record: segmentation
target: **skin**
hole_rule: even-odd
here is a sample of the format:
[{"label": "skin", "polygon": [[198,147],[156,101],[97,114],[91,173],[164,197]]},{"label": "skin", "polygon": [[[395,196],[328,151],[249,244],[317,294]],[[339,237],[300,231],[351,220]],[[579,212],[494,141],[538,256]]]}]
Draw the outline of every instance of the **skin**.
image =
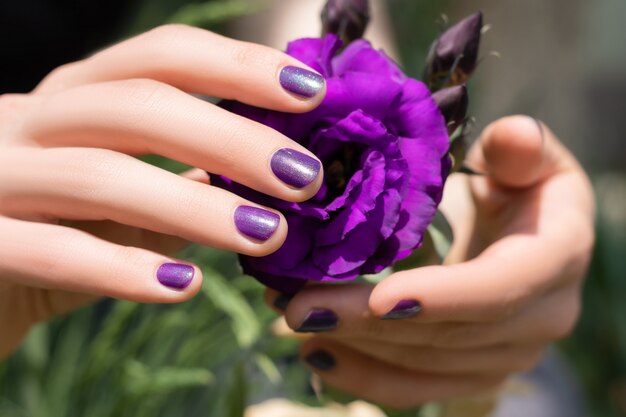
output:
[{"label": "skin", "polygon": [[[407,409],[429,401],[466,396],[497,387],[510,373],[532,369],[539,360],[546,345],[569,334],[579,316],[581,285],[589,262],[594,236],[593,228],[594,206],[590,184],[581,167],[548,128],[525,116],[514,116],[499,120],[488,126],[469,154],[468,166],[487,175],[469,177],[454,175],[447,186],[443,206],[455,233],[455,241],[444,265],[426,267],[395,273],[377,285],[310,286],[298,293],[288,304],[285,315],[288,327],[297,329],[311,308],[328,308],[340,318],[336,329],[307,337],[301,348],[302,359],[321,349],[335,358],[335,366],[329,370],[311,369],[327,383],[350,394],[397,409]],[[399,300],[417,299],[424,308],[416,316],[399,320],[380,320]],[[278,293],[268,290],[266,299],[271,303]]]},{"label": "skin", "polygon": [[[157,267],[166,262],[181,262],[165,256],[191,242],[257,256],[274,252],[286,238],[287,226],[283,216],[275,233],[265,242],[248,238],[237,231],[232,217],[238,205],[256,205],[228,192],[210,186],[205,170],[228,176],[262,192],[291,201],[303,201],[313,196],[321,184],[323,173],[301,190],[282,183],[270,170],[270,159],[276,150],[289,147],[314,157],[310,152],[275,130],[230,113],[187,93],[194,93],[241,101],[257,106],[289,112],[306,112],[320,104],[326,89],[309,99],[290,94],[280,86],[278,75],[284,66],[307,67],[279,51],[259,45],[236,41],[200,29],[174,25],[161,27],[100,52],[90,58],[55,69],[31,94],[0,96],[0,330],[0,357],[8,355],[19,343],[32,324],[69,311],[103,296],[143,302],[172,303],[192,298],[202,286],[202,274],[196,266],[193,282],[182,291],[161,285],[156,278]],[[179,176],[137,160],[131,156],[158,154],[198,168]]]}]

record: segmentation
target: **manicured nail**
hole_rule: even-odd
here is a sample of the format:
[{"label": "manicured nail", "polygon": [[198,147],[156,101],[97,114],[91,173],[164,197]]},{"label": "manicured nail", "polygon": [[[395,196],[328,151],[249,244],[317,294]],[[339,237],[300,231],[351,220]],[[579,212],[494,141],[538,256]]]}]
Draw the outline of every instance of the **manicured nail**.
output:
[{"label": "manicured nail", "polygon": [[307,363],[313,367],[320,370],[326,371],[330,370],[335,367],[336,363],[335,359],[331,354],[324,350],[319,350],[311,353],[304,358]]},{"label": "manicured nail", "polygon": [[299,327],[295,331],[300,333],[311,332],[317,333],[318,332],[322,332],[334,329],[337,326],[338,318],[334,312],[327,309],[315,308],[308,313]]},{"label": "manicured nail", "polygon": [[289,303],[293,297],[293,295],[289,295],[284,293],[280,293],[276,298],[273,303],[274,307],[281,311],[285,311],[286,310]]},{"label": "manicured nail", "polygon": [[248,237],[259,240],[264,241],[271,237],[278,227],[280,221],[280,217],[274,213],[257,207],[241,205],[235,210],[234,219],[235,225],[239,232]]},{"label": "manicured nail", "polygon": [[284,148],[275,152],[272,157],[270,165],[273,172],[280,180],[289,185],[298,188],[302,188],[308,185],[314,181],[318,175],[321,168],[321,165],[319,161],[301,152],[292,149]]},{"label": "manicured nail", "polygon": [[307,98],[311,98],[318,94],[324,87],[324,78],[320,75],[314,72],[295,66],[286,66],[281,71],[279,77],[279,82],[284,89],[294,94]]},{"label": "manicured nail", "polygon": [[418,301],[414,300],[400,300],[388,313],[381,317],[382,320],[395,320],[408,318],[414,316],[419,313],[422,309],[421,305]]},{"label": "manicured nail", "polygon": [[177,289],[184,289],[190,284],[194,276],[195,271],[193,267],[189,265],[176,263],[163,263],[158,269],[156,274],[159,282],[164,286]]}]

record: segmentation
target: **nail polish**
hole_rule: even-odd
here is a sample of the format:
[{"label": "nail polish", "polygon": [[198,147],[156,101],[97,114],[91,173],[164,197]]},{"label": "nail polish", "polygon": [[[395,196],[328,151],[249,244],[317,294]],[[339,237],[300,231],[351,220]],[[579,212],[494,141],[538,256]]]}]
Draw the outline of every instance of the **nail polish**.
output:
[{"label": "nail polish", "polygon": [[292,149],[284,148],[276,151],[272,157],[270,164],[272,171],[280,180],[289,185],[298,188],[302,188],[313,182],[317,177],[321,168],[321,163],[317,160],[301,152]]},{"label": "nail polish", "polygon": [[335,367],[336,363],[335,359],[331,354],[324,350],[319,350],[313,352],[309,354],[304,358],[307,363],[313,367],[320,370],[328,371]]},{"label": "nail polish", "polygon": [[187,287],[191,282],[194,276],[195,271],[193,267],[189,265],[176,263],[165,263],[160,265],[156,274],[158,281],[163,285],[170,288],[183,289]]},{"label": "nail polish", "polygon": [[418,301],[414,300],[401,300],[387,313],[380,318],[383,320],[394,320],[403,319],[415,316],[422,310],[422,306]]},{"label": "nail polish", "polygon": [[316,308],[308,313],[300,325],[295,331],[302,333],[309,332],[316,333],[331,330],[337,327],[338,318],[334,312],[328,309]]},{"label": "nail polish", "polygon": [[280,293],[276,298],[273,303],[274,307],[281,311],[285,311],[286,310],[289,303],[293,297],[293,295],[289,295],[284,293]]},{"label": "nail polish", "polygon": [[322,76],[314,72],[295,66],[286,66],[281,71],[279,77],[279,82],[284,89],[294,94],[307,98],[311,98],[318,94],[324,87],[325,82]]},{"label": "nail polish", "polygon": [[236,208],[234,215],[234,219],[235,225],[239,232],[248,237],[263,241],[267,240],[271,237],[278,227],[281,218],[275,213],[256,207],[243,205]]}]

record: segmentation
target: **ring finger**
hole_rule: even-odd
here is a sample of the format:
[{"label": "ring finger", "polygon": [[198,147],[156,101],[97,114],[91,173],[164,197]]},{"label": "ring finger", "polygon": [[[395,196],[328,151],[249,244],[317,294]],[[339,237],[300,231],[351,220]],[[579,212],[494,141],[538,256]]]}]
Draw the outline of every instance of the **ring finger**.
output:
[{"label": "ring finger", "polygon": [[108,220],[183,238],[193,242],[257,256],[271,253],[281,245],[286,236],[287,226],[281,214],[260,207],[224,190],[184,178],[116,152],[98,149],[65,148],[43,149],[20,149],[0,154],[0,178],[4,179],[0,187],[0,211],[5,215],[18,218],[31,218],[37,216],[75,220]]}]

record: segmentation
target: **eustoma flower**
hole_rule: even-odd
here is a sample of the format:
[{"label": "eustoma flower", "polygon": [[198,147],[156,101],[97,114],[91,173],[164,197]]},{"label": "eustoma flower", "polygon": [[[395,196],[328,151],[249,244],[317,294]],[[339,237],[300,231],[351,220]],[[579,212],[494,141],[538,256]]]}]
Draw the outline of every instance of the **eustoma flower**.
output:
[{"label": "eustoma flower", "polygon": [[276,129],[311,150],[324,164],[325,180],[319,192],[310,200],[300,203],[287,202],[258,193],[223,177],[212,178],[213,184],[233,191],[260,204],[276,208],[284,213],[289,227],[288,239],[276,253],[260,258],[240,256],[244,271],[270,286],[286,292],[296,291],[306,280],[329,281],[351,279],[363,274],[376,273],[411,254],[421,244],[425,231],[435,215],[449,167],[448,153],[449,143],[446,122],[426,86],[421,82],[407,77],[383,52],[373,49],[366,40],[353,41],[340,53],[341,42],[332,34],[323,38],[301,39],[290,43],[286,52],[323,74],[327,83],[327,95],[318,108],[306,114],[288,114],[256,108],[237,102],[222,103],[225,108]]}]

